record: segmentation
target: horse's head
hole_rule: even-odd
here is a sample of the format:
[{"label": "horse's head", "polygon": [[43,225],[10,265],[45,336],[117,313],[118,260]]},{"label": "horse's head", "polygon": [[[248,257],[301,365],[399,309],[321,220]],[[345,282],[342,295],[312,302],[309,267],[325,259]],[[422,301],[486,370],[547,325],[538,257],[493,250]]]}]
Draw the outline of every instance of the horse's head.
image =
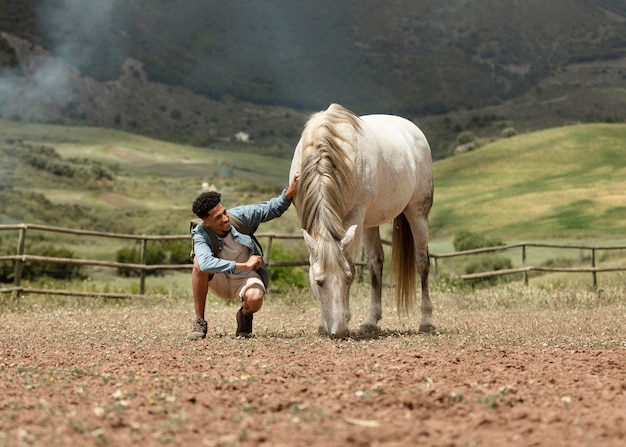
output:
[{"label": "horse's head", "polygon": [[316,239],[303,229],[304,240],[309,252],[310,267],[309,271],[310,285],[320,304],[322,317],[320,329],[332,338],[344,338],[348,333],[350,316],[349,301],[349,294],[351,285],[354,279],[353,247],[355,243],[355,234],[357,226],[353,225],[346,232],[341,241],[333,240]]}]

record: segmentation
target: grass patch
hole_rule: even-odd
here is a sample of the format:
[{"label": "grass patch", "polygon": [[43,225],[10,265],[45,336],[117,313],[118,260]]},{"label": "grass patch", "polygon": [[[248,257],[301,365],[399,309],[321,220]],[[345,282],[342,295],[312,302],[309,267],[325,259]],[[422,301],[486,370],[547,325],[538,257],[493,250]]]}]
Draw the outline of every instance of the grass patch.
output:
[{"label": "grass patch", "polygon": [[567,238],[606,238],[622,234],[626,224],[626,217],[613,210],[621,205],[618,192],[626,188],[626,152],[615,150],[626,137],[626,125],[592,124],[551,129],[497,141],[471,153],[461,154],[435,163],[435,202],[431,215],[431,227],[436,235],[452,234],[460,229],[490,233],[509,240]]}]

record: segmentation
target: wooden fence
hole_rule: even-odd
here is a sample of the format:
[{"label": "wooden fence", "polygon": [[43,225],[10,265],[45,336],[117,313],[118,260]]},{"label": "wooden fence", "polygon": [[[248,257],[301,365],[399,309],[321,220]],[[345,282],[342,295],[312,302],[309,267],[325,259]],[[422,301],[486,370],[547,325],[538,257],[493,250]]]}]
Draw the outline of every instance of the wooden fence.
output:
[{"label": "wooden fence", "polygon": [[[580,273],[591,273],[593,287],[597,288],[597,273],[604,272],[626,271],[626,266],[597,267],[597,251],[625,250],[626,246],[605,246],[574,244],[559,244],[541,243],[521,242],[519,243],[441,254],[431,254],[431,258],[434,258],[434,268],[436,273],[438,269],[438,259],[448,258],[488,253],[501,252],[514,249],[521,249],[521,260],[522,266],[515,268],[481,272],[461,275],[461,279],[466,280],[472,280],[519,273],[523,273],[524,284],[528,286],[528,272],[532,271],[551,272]],[[531,247],[542,248],[552,248],[561,250],[565,249],[570,250],[574,249],[586,251],[590,253],[590,267],[563,267],[533,266],[527,264],[527,249]]]},{"label": "wooden fence", "polygon": [[[190,235],[146,235],[111,233],[23,223],[14,225],[0,225],[0,231],[19,231],[16,255],[10,255],[0,256],[0,261],[15,261],[14,283],[12,287],[0,288],[0,293],[46,293],[60,295],[67,295],[102,296],[114,298],[122,298],[136,296],[131,294],[90,292],[28,288],[21,286],[24,264],[28,262],[57,264],[97,266],[139,271],[139,296],[144,295],[146,278],[148,272],[160,271],[191,270],[192,263],[178,264],[147,264],[147,249],[149,241],[164,241],[183,240],[190,241]],[[62,233],[80,236],[91,236],[115,239],[133,240],[141,242],[140,260],[138,264],[86,259],[38,256],[25,253],[25,244],[28,230],[37,230],[45,232]],[[297,261],[271,261],[272,242],[276,239],[302,239],[301,235],[267,233],[256,233],[255,237],[267,240],[264,252],[264,261],[268,267],[307,266],[309,260]]]},{"label": "wooden fence", "polygon": [[[149,241],[190,240],[190,235],[144,235],[111,233],[23,223],[14,225],[0,225],[0,231],[18,231],[16,255],[0,256],[0,261],[15,261],[14,287],[1,288],[0,293],[13,293],[15,297],[21,293],[31,293],[84,296],[101,296],[115,298],[124,298],[144,295],[146,276],[148,272],[166,270],[191,270],[192,264],[167,264],[151,265],[147,264],[147,247]],[[524,283],[528,285],[528,271],[584,273],[588,272],[592,274],[593,287],[597,287],[597,272],[625,271],[626,267],[598,267],[596,254],[600,250],[625,250],[626,246],[600,246],[533,243],[524,242],[513,244],[456,252],[437,254],[431,252],[430,256],[434,266],[434,274],[438,274],[438,260],[448,258],[494,252],[501,252],[513,249],[521,249],[522,267],[461,275],[462,280],[472,280],[519,273],[523,273]],[[139,295],[118,293],[90,292],[28,288],[22,286],[22,272],[26,262],[98,266],[139,271]],[[82,237],[88,236],[139,241],[141,245],[140,260],[139,264],[87,259],[37,256],[25,253],[25,244],[28,230],[69,234]],[[589,250],[591,262],[590,267],[551,267],[527,265],[527,250],[530,247]],[[256,233],[257,238],[266,240],[264,255],[264,261],[268,267],[281,267],[308,266],[308,260],[288,261],[272,261],[271,256],[273,241],[283,239],[302,239],[302,235],[296,234]],[[362,259],[357,265],[361,282],[365,264]],[[390,245],[390,241],[382,241],[386,245]]]}]

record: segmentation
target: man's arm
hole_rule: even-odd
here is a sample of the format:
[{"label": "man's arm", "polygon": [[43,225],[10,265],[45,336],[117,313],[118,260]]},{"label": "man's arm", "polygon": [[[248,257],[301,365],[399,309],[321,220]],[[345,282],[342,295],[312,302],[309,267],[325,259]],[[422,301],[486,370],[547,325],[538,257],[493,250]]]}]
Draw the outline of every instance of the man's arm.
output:
[{"label": "man's arm", "polygon": [[280,216],[288,209],[291,204],[291,199],[296,196],[299,177],[299,172],[297,172],[287,188],[284,189],[280,196],[274,198],[256,205],[249,205],[239,206],[227,211],[234,214],[246,223],[253,234],[260,224],[271,220]]},{"label": "man's arm", "polygon": [[204,232],[196,227],[192,232],[192,238],[194,246],[194,255],[197,259],[200,270],[204,272],[215,273],[231,273],[235,270],[236,266],[234,261],[225,260],[215,256],[208,242],[207,237]]},{"label": "man's arm", "polygon": [[252,255],[245,263],[222,259],[215,256],[205,238],[200,232],[193,233],[194,251],[194,255],[198,262],[198,266],[201,271],[211,273],[231,273],[236,271],[257,270],[262,266],[263,260],[261,256],[256,255]]}]

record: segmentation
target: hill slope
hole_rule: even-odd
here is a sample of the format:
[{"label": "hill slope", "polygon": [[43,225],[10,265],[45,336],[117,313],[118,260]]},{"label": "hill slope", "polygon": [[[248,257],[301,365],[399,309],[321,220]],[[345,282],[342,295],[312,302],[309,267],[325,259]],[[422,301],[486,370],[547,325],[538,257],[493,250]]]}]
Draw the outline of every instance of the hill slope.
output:
[{"label": "hill slope", "polygon": [[[137,231],[181,234],[190,215],[189,207],[204,182],[215,184],[227,205],[247,203],[267,198],[281,190],[287,181],[289,160],[251,155],[240,157],[224,152],[177,145],[127,133],[103,129],[19,124],[0,120],[0,194],[3,206],[0,210],[0,223],[26,222],[124,232]],[[587,124],[551,129],[500,140],[476,150],[435,162],[435,200],[431,215],[431,240],[449,241],[460,230],[476,232],[507,241],[573,239],[581,238],[602,240],[623,238],[626,230],[626,126],[622,124]],[[104,166],[114,174],[110,180],[62,176],[25,162],[14,154],[27,151],[20,144],[36,148],[43,146],[53,148],[63,161],[85,157]],[[280,232],[296,232],[298,227],[294,213],[276,221]]]},{"label": "hill slope", "polygon": [[595,239],[623,238],[626,231],[626,152],[623,145],[626,140],[626,125],[590,124],[556,128],[500,140],[477,150],[438,161],[435,166],[435,202],[431,216],[431,233],[434,238],[452,235],[461,229],[485,234],[511,241],[588,238]]},{"label": "hill slope", "polygon": [[289,160],[252,154],[238,156],[227,152],[174,144],[128,133],[100,128],[23,124],[0,120],[0,209],[0,223],[6,224],[23,222],[118,232],[153,232],[167,234],[181,234],[187,230],[188,219],[193,217],[189,208],[205,182],[216,187],[222,192],[224,205],[231,206],[267,199],[280,192],[287,183]]},{"label": "hill slope", "polygon": [[485,0],[480,2],[421,0],[403,0],[387,4],[366,0],[299,2],[273,0],[260,3],[242,1],[168,0],[112,2],[0,1],[0,39],[0,114],[15,120],[94,125],[121,129],[194,145],[216,146],[240,132],[288,158],[308,114],[336,101],[360,114],[388,112],[409,117],[425,128],[437,159],[447,156],[459,131],[469,130],[491,136],[498,135],[503,126],[514,126],[519,132],[577,122],[623,122],[626,102],[626,9],[622,0],[565,0],[543,1]]},{"label": "hill slope", "polygon": [[115,79],[128,56],[143,62],[150,79],[214,98],[229,96],[255,103],[278,104],[298,109],[314,110],[338,101],[363,113],[369,111],[420,114],[440,113],[461,107],[479,107],[523,93],[554,70],[580,60],[613,58],[624,55],[626,10],[620,0],[524,0],[483,0],[475,3],[464,0],[400,0],[383,6],[376,0],[294,2],[290,0],[250,1],[165,0],[113,2],[1,1],[5,17],[0,23],[0,30],[14,32],[43,46],[90,77],[103,81]]}]

